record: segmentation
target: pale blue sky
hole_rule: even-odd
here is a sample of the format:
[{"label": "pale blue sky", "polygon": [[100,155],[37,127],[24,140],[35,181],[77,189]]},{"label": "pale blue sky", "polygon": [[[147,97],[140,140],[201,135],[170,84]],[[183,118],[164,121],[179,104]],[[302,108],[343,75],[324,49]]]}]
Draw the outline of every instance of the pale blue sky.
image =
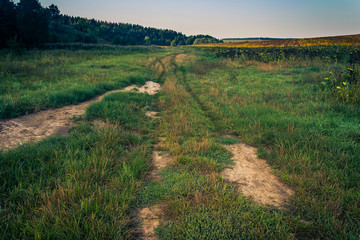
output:
[{"label": "pale blue sky", "polygon": [[58,6],[61,12],[70,15],[109,21],[138,24],[149,27],[172,29],[183,33],[187,35],[208,34],[218,38],[233,37],[308,37],[342,35],[360,33],[360,0],[231,0],[115,0],[40,0],[41,4],[45,7],[53,3]]}]

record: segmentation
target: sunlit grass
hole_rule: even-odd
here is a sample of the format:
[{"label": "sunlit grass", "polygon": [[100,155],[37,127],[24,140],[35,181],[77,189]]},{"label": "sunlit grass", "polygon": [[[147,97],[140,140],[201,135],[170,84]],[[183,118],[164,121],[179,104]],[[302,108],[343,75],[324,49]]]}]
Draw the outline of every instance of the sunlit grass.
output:
[{"label": "sunlit grass", "polygon": [[[0,230],[2,239],[26,239],[30,238],[45,239],[125,239],[135,236],[135,231],[132,225],[134,221],[132,214],[137,203],[136,196],[146,171],[151,163],[151,137],[145,134],[151,130],[152,124],[143,125],[148,119],[142,110],[138,113],[127,111],[128,119],[116,115],[119,105],[131,109],[136,104],[141,110],[147,103],[149,96],[145,94],[120,93],[108,96],[104,101],[112,101],[111,105],[100,103],[89,110],[87,119],[94,118],[111,123],[100,128],[87,121],[78,123],[67,137],[54,137],[35,145],[26,145],[4,153],[0,153],[0,166],[1,184],[0,191],[1,207]],[[104,114],[94,116],[93,108]],[[132,127],[124,130],[123,125]]]},{"label": "sunlit grass", "polygon": [[[2,93],[10,101],[32,94],[17,103],[28,99],[32,104],[29,111],[82,101],[104,91],[134,83],[142,84],[148,79],[156,79],[163,83],[162,90],[158,97],[137,93],[116,93],[89,107],[86,114],[73,128],[68,137],[54,137],[34,145],[26,145],[10,151],[0,153],[0,238],[9,239],[45,238],[54,239],[115,239],[138,238],[134,230],[139,227],[135,212],[137,208],[160,203],[164,205],[161,225],[155,230],[161,239],[356,239],[360,234],[359,162],[360,156],[360,111],[357,105],[340,103],[326,96],[320,84],[333,68],[347,68],[342,64],[308,60],[259,62],[253,61],[218,59],[195,49],[189,49],[197,59],[182,66],[171,62],[171,69],[161,76],[146,66],[146,59],[155,56],[160,58],[181,50],[164,50],[160,52],[138,52],[130,54],[96,51],[44,51],[8,60],[2,55],[2,66],[4,79]],[[269,207],[256,205],[252,200],[244,197],[233,184],[222,179],[221,170],[232,165],[231,154],[222,145],[240,142],[257,146],[259,155],[270,163],[275,173],[295,190],[288,212]],[[171,164],[160,172],[161,180],[146,179],[146,175],[151,165],[151,152],[157,137],[162,137],[164,142],[160,150],[172,158]],[[159,110],[161,118],[151,121],[144,111]],[[82,96],[83,83],[94,91],[74,101],[71,96]],[[57,93],[72,95],[55,101]],[[97,127],[93,120],[105,122],[101,128]],[[52,98],[43,98],[48,91]],[[11,66],[12,62],[20,64]]]},{"label": "sunlit grass", "polygon": [[359,179],[359,169],[360,147],[356,139],[360,132],[359,125],[359,111],[357,105],[349,105],[338,103],[324,97],[320,84],[323,78],[328,72],[328,66],[324,65],[319,68],[305,67],[296,65],[270,71],[261,66],[247,66],[242,62],[230,62],[219,69],[209,69],[206,75],[199,78],[197,74],[189,72],[183,82],[195,97],[207,117],[217,122],[216,131],[220,134],[229,133],[237,136],[246,143],[260,147],[262,157],[266,158],[278,172],[282,179],[291,184],[298,191],[292,201],[292,210],[294,214],[298,214],[304,219],[312,222],[313,227],[320,238],[337,238],[356,237],[359,233],[359,197],[356,183]]},{"label": "sunlit grass", "polygon": [[142,84],[146,81],[152,79],[152,71],[145,66],[147,59],[152,56],[148,49],[144,48],[137,51],[130,49],[123,49],[104,50],[79,50],[75,51],[63,50],[36,50],[27,52],[23,55],[19,56],[3,53],[0,57],[0,74],[1,78],[0,87],[0,118],[10,118],[45,109],[58,107],[81,102],[110,90],[122,88],[131,84]]}]

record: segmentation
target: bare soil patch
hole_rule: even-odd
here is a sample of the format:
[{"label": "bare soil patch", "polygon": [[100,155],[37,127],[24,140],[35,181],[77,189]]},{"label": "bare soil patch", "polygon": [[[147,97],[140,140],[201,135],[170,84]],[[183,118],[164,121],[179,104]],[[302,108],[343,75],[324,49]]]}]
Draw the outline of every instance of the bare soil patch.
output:
[{"label": "bare soil patch", "polygon": [[[120,90],[110,91],[89,101],[87,101],[77,105],[73,105],[55,109],[51,109],[31,114],[17,118],[8,120],[0,120],[0,150],[6,150],[17,147],[19,145],[30,142],[36,142],[53,135],[66,135],[74,122],[71,118],[83,115],[90,104],[97,102],[103,99],[103,97],[111,93],[123,91],[132,91],[138,87],[134,85]],[[161,88],[161,84],[150,81],[143,86],[139,88],[138,92],[145,92],[151,95],[156,94]]]},{"label": "bare soil patch", "polygon": [[145,115],[153,119],[158,119],[161,117],[157,116],[158,112],[152,111],[148,111],[144,114],[147,114]]},{"label": "bare soil patch", "polygon": [[161,171],[163,169],[171,164],[173,160],[172,159],[169,155],[169,154],[163,151],[156,150],[164,144],[162,143],[157,143],[159,144],[155,145],[155,149],[153,152],[153,168],[151,172],[150,170],[149,177],[151,179],[158,180],[160,181],[161,180],[161,176],[158,175]]},{"label": "bare soil patch", "polygon": [[257,157],[257,151],[255,148],[242,143],[224,146],[226,149],[232,152],[235,165],[232,169],[225,169],[222,173],[223,178],[236,184],[240,192],[246,196],[251,196],[256,203],[263,205],[271,205],[280,209],[286,210],[289,204],[289,198],[294,192],[290,187],[280,180],[280,178],[273,174],[271,166],[264,160]]},{"label": "bare soil patch", "polygon": [[[143,208],[138,211],[138,219],[140,222],[139,233],[141,239],[152,240],[156,240],[158,239],[155,234],[155,230],[161,223],[161,216],[163,216],[163,209],[166,203],[162,203],[152,206]],[[164,152],[159,150],[164,144],[164,139],[160,137],[159,142],[155,145],[155,149],[153,153],[153,167],[149,174],[149,179],[152,180],[161,181],[161,177],[159,174],[161,170],[168,166],[172,163],[172,158],[168,154]]]},{"label": "bare soil patch", "polygon": [[163,214],[163,212],[164,204],[159,204],[153,206],[144,208],[139,211],[138,217],[141,223],[141,233],[140,231],[141,237],[139,238],[146,240],[156,240],[158,239],[156,235],[155,234],[155,228],[156,228],[161,224],[160,219]]},{"label": "bare soil patch", "polygon": [[141,93],[147,93],[150,95],[154,95],[158,93],[161,89],[161,85],[158,83],[151,81],[147,81],[146,84],[139,88],[137,85],[131,85],[119,91],[126,92],[133,91],[137,91]]}]

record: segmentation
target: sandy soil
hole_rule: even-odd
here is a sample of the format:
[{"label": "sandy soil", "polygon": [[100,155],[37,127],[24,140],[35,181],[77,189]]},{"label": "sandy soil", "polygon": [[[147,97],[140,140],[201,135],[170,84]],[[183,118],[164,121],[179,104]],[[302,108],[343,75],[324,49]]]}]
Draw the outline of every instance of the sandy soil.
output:
[{"label": "sandy soil", "polygon": [[164,144],[162,139],[160,139],[160,142],[155,145],[155,149],[153,152],[153,167],[149,174],[149,178],[155,180],[161,180],[161,176],[157,175],[161,172],[161,170],[168,166],[172,164],[172,159],[166,152],[157,150]]},{"label": "sandy soil", "polygon": [[157,228],[160,224],[160,217],[162,217],[164,204],[160,204],[144,208],[140,210],[138,215],[142,225],[141,226],[141,239],[148,240],[156,240],[158,239],[156,235],[155,234],[155,228]]},{"label": "sandy soil", "polygon": [[150,111],[148,111],[144,114],[147,114],[145,115],[153,119],[158,119],[161,117],[157,116],[158,112]]},{"label": "sandy soil", "polygon": [[127,91],[136,91],[142,93],[147,93],[150,95],[155,95],[160,89],[161,91],[161,85],[158,83],[153,82],[151,81],[147,81],[146,84],[139,88],[137,85],[131,85],[119,91],[129,92]]},{"label": "sandy soil", "polygon": [[[5,150],[17,147],[19,145],[30,142],[36,142],[50,136],[67,134],[74,121],[70,119],[74,116],[80,116],[84,114],[86,109],[90,104],[102,100],[104,96],[111,93],[123,91],[132,91],[138,87],[134,85],[123,89],[111,91],[99,96],[92,100],[81,103],[82,104],[67,106],[62,108],[52,109],[31,114],[18,118],[7,120],[0,120],[0,150]],[[146,92],[152,95],[157,93],[161,88],[160,84],[150,81],[138,89],[138,92]]]},{"label": "sandy soil", "polygon": [[[163,209],[166,203],[163,203],[152,206],[143,208],[139,210],[138,214],[138,218],[140,222],[140,226],[139,231],[141,239],[154,240],[158,239],[155,234],[155,230],[161,223],[161,217],[163,214]],[[172,164],[172,158],[164,152],[157,150],[164,145],[164,139],[161,137],[159,143],[155,144],[155,149],[153,153],[153,167],[149,174],[149,179],[152,180],[161,181],[161,177],[159,174],[160,171],[171,164]]]},{"label": "sandy soil", "polygon": [[256,203],[263,205],[271,205],[283,210],[286,210],[289,203],[289,197],[295,192],[290,188],[275,175],[272,172],[271,166],[264,160],[257,157],[257,150],[250,146],[240,143],[241,144],[227,145],[225,147],[226,149],[232,152],[235,165],[232,169],[227,169],[223,170],[222,175],[225,179],[230,181],[236,184],[240,192],[246,196],[251,196]]}]

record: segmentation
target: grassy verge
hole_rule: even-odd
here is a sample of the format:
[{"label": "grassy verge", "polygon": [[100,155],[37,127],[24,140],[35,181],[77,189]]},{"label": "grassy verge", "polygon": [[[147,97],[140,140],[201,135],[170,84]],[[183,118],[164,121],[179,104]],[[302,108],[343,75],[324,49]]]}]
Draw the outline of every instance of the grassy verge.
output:
[{"label": "grassy verge", "polygon": [[[152,140],[148,133],[153,127],[144,113],[144,108],[151,106],[152,98],[146,94],[126,93],[118,93],[107,96],[103,101],[93,105],[89,109],[85,118],[89,121],[80,121],[73,129],[68,137],[53,137],[35,145],[26,145],[7,152],[0,153],[0,239],[124,239],[134,237],[133,216],[133,210],[137,203],[136,197],[142,182],[143,177],[151,162]],[[93,118],[105,122],[102,127],[95,127],[91,121]],[[119,113],[119,108],[128,114],[126,118]]]}]

